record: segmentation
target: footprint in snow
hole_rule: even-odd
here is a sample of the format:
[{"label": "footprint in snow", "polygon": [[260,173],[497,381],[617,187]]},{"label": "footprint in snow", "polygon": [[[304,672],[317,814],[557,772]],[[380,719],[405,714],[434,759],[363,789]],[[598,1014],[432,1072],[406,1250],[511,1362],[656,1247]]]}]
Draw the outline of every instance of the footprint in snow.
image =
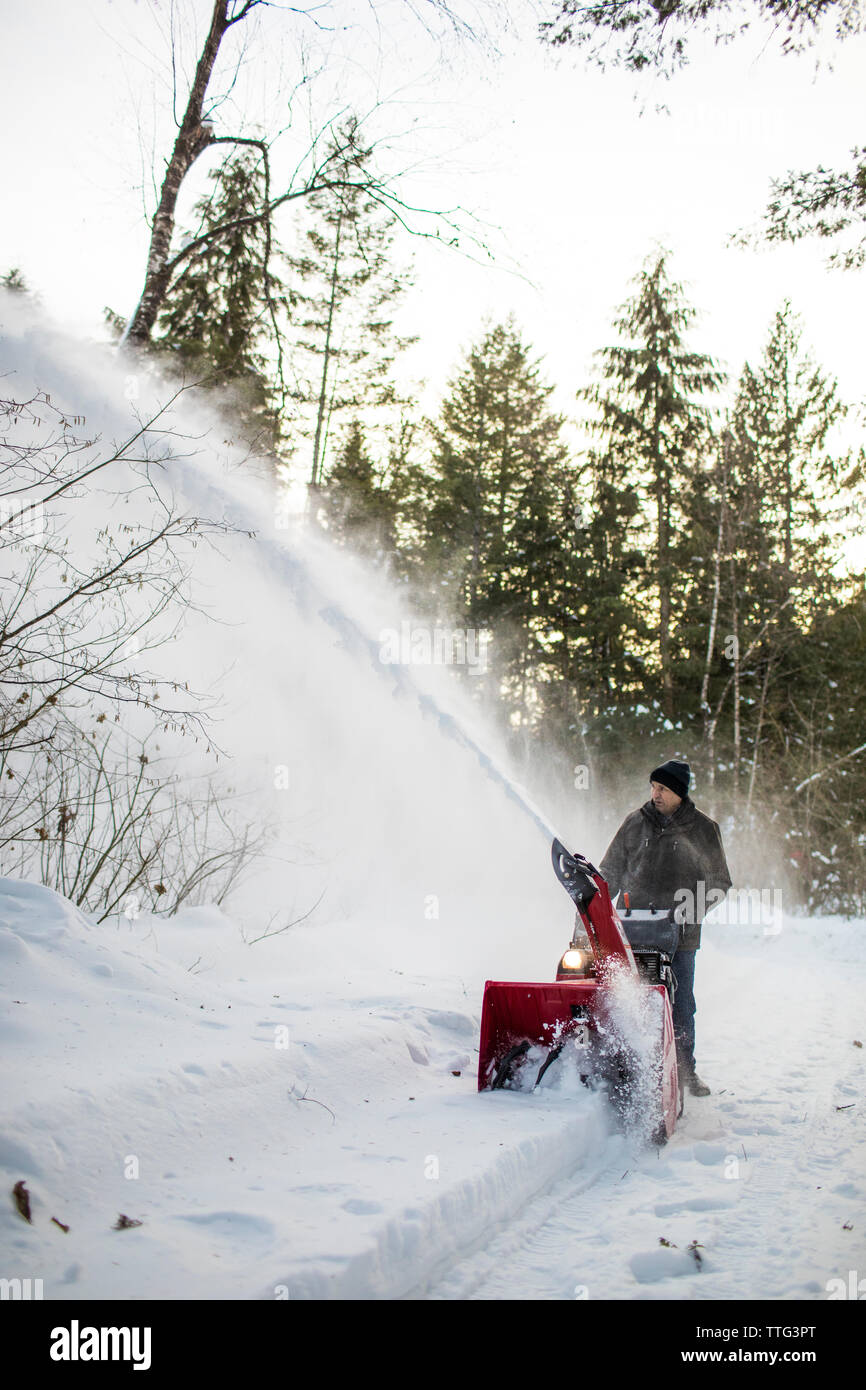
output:
[{"label": "footprint in snow", "polygon": [[26,1172],[34,1178],[43,1176],[43,1167],[36,1159],[35,1152],[13,1139],[0,1135],[0,1167],[17,1173]]},{"label": "footprint in snow", "polygon": [[274,1227],[271,1221],[253,1214],[229,1210],[223,1210],[199,1214],[181,1215],[175,1218],[191,1224],[210,1228],[215,1234],[223,1236],[254,1235],[269,1236],[274,1234]]},{"label": "footprint in snow", "polygon": [[851,1199],[859,1199],[863,1193],[853,1182],[845,1182],[832,1188],[831,1192],[836,1195]]},{"label": "footprint in snow", "polygon": [[693,1144],[672,1150],[670,1157],[672,1162],[681,1163],[686,1163],[694,1160],[706,1166],[710,1166],[723,1162],[730,1151],[729,1147],[704,1141],[697,1141]]},{"label": "footprint in snow", "polygon": [[698,1273],[698,1267],[693,1257],[683,1250],[661,1246],[658,1250],[639,1252],[632,1256],[629,1262],[629,1267],[636,1280],[643,1284],[659,1282],[669,1278],[693,1275]]},{"label": "footprint in snow", "polygon": [[690,1211],[718,1211],[731,1209],[734,1205],[731,1200],[708,1197],[696,1197],[678,1202],[657,1204],[654,1209],[655,1215],[661,1217],[675,1215],[681,1212]]},{"label": "footprint in snow", "polygon": [[723,1162],[728,1155],[729,1149],[721,1145],[704,1142],[697,1142],[694,1147],[694,1159],[705,1166],[710,1166]]},{"label": "footprint in snow", "polygon": [[424,1009],[423,1012],[431,1024],[437,1027],[466,1036],[474,1037],[477,1030],[477,1025],[469,1016],[455,1011]]},{"label": "footprint in snow", "polygon": [[343,1209],[353,1214],[364,1215],[381,1213],[383,1209],[382,1205],[378,1202],[355,1198],[353,1198],[342,1204]]}]

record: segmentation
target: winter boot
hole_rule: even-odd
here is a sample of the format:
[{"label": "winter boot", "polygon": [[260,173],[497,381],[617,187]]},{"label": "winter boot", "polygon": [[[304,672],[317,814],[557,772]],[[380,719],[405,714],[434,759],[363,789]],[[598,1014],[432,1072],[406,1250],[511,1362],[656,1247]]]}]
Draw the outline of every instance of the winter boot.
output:
[{"label": "winter boot", "polygon": [[699,1078],[695,1071],[685,1077],[685,1086],[691,1096],[706,1096],[712,1093],[710,1087]]}]

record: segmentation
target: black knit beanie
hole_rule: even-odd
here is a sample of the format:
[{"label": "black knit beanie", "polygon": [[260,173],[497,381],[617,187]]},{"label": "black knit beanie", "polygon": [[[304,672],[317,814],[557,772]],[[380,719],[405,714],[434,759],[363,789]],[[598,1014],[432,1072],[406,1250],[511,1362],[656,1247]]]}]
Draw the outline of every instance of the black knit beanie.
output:
[{"label": "black knit beanie", "polygon": [[688,794],[690,779],[690,768],[688,763],[669,760],[651,772],[649,780],[657,782],[671,790],[681,798],[685,798]]}]

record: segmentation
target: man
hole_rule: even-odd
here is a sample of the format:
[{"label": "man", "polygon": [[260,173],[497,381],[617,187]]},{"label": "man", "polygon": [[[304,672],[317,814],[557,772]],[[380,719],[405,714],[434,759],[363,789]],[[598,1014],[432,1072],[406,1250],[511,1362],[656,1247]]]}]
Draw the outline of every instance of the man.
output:
[{"label": "man", "polygon": [[677,983],[673,1011],[673,1019],[681,1084],[694,1096],[710,1095],[710,1088],[697,1076],[695,1059],[694,992],[695,953],[700,946],[701,920],[708,895],[714,890],[729,891],[731,881],[718,825],[697,809],[689,796],[690,770],[688,763],[670,760],[650,773],[651,798],[624,820],[599,866],[613,896],[628,892],[631,908],[679,908],[680,942],[672,965]]}]

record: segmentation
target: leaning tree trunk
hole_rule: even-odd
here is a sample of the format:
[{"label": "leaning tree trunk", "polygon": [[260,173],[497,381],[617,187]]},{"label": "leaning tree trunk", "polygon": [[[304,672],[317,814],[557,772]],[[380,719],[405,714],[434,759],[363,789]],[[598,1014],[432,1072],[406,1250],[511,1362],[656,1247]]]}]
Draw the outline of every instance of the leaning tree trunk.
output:
[{"label": "leaning tree trunk", "polygon": [[199,60],[186,108],[163,182],[158,207],[154,217],[144,285],[140,300],[124,335],[124,341],[141,345],[148,342],[168,287],[169,277],[169,251],[174,230],[177,199],[184,179],[195,161],[214,138],[212,127],[202,119],[204,100],[222,40],[229,27],[244,18],[256,0],[248,0],[234,17],[228,16],[232,0],[215,0],[209,31]]}]

